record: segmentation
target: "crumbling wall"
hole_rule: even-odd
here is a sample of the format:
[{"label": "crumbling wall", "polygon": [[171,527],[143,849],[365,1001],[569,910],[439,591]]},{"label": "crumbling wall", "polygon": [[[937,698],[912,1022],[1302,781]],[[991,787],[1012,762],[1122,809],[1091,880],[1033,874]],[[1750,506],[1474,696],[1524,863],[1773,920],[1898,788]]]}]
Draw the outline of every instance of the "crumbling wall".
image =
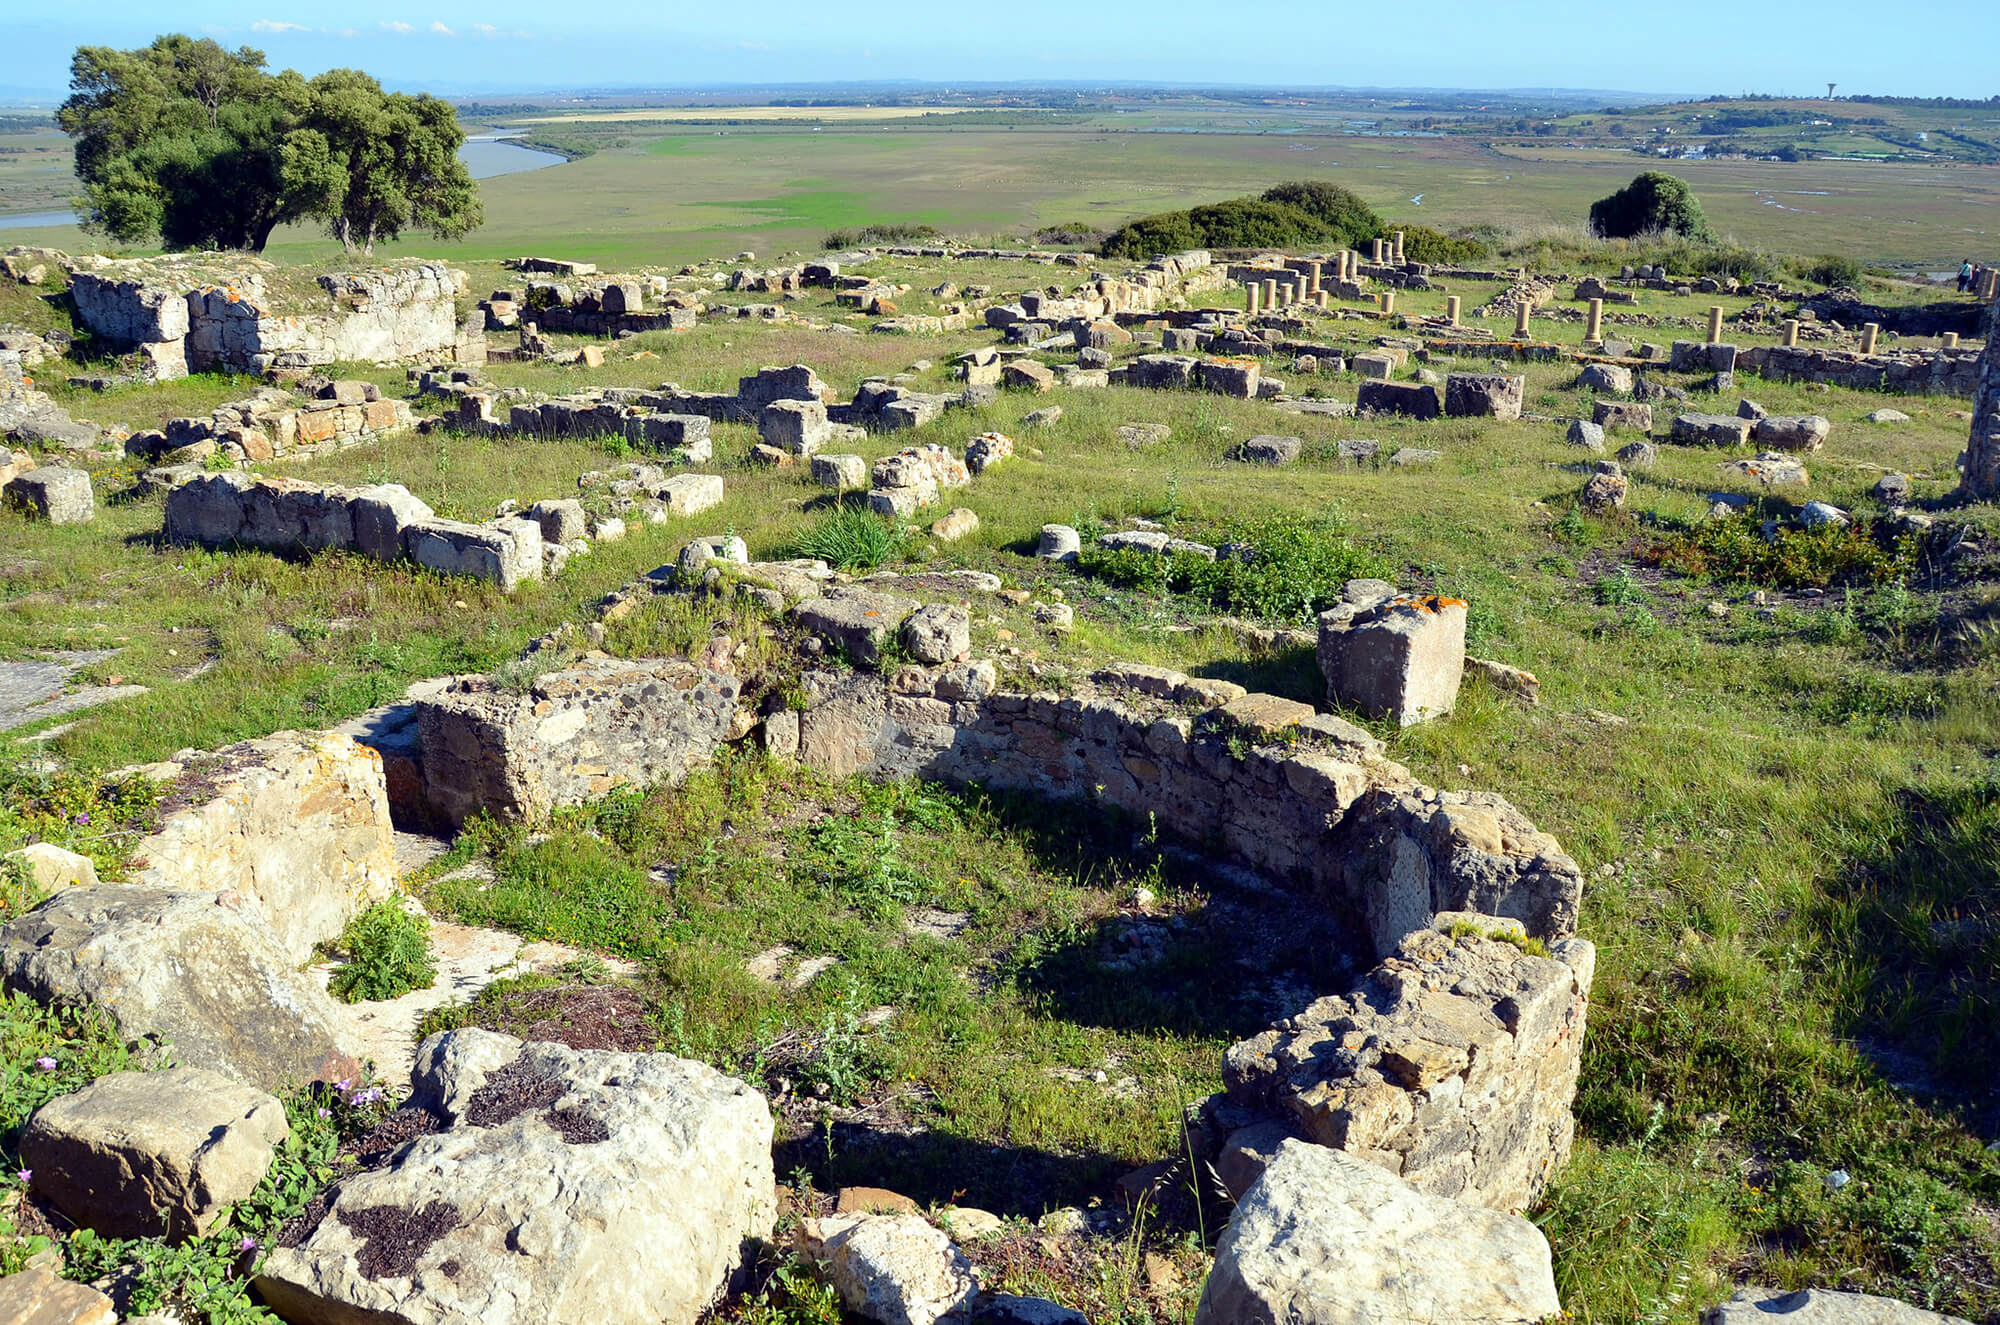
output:
[{"label": "crumbling wall", "polygon": [[1770,380],[1817,382],[1858,390],[1881,390],[1898,394],[1971,396],[1978,387],[1980,356],[1978,349],[1926,350],[1867,355],[1846,351],[1798,346],[1753,346],[1742,351],[1736,366],[1754,370]]},{"label": "crumbling wall", "polygon": [[1990,309],[1994,330],[1980,359],[1972,422],[1960,490],[1971,498],[1986,500],[2000,498],[2000,300],[1996,300]]},{"label": "crumbling wall", "polygon": [[1568,1156],[1575,1128],[1572,1110],[1595,956],[1591,943],[1570,937],[1541,948],[1486,914],[1443,913],[1403,937],[1392,953],[1346,994],[1322,998],[1269,1030],[1233,1046],[1225,1056],[1226,1099],[1210,1102],[1208,1139],[1225,1180],[1239,1182],[1288,1134],[1352,1154],[1404,1178],[1423,1192],[1501,1210],[1529,1209]]}]

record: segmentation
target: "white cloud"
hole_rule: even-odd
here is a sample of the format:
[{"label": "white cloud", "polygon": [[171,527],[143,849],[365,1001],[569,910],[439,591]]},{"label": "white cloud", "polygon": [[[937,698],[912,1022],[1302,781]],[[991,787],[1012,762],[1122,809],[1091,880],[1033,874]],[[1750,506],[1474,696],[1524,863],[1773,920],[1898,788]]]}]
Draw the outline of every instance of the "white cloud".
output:
[{"label": "white cloud", "polygon": [[433,21],[429,29],[433,33],[450,37],[456,35],[453,30],[439,21]]},{"label": "white cloud", "polygon": [[262,33],[279,34],[289,32],[303,32],[311,30],[305,25],[281,20],[256,20],[251,25],[251,31]]},{"label": "white cloud", "polygon": [[405,22],[392,20],[381,21],[379,27],[383,30],[396,33],[410,33],[416,30],[411,24]]}]

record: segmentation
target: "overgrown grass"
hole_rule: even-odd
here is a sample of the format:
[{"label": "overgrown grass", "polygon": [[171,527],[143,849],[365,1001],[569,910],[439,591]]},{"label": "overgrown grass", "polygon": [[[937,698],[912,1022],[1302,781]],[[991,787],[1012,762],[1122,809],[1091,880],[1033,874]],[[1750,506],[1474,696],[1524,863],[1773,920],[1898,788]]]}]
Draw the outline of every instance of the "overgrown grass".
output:
[{"label": "overgrown grass", "polygon": [[1921,544],[1915,536],[1890,532],[1867,520],[1802,529],[1779,528],[1766,535],[1754,514],[1702,521],[1690,528],[1668,530],[1643,552],[1649,563],[1703,578],[1787,589],[1822,588],[1834,585],[1874,586],[1905,577],[1914,571]]},{"label": "overgrown grass", "polygon": [[903,534],[895,523],[859,505],[846,504],[827,514],[800,534],[794,547],[798,556],[825,560],[833,568],[851,573],[876,569],[898,554],[903,545]]}]

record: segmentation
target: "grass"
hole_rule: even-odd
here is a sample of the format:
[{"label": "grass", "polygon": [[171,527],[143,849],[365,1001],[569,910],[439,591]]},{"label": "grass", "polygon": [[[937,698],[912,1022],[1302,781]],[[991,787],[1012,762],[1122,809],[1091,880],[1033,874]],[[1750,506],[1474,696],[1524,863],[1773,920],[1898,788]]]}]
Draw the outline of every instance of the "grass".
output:
[{"label": "grass", "polygon": [[[1702,523],[1711,491],[1745,492],[1775,519],[1797,504],[1721,473],[1717,452],[1666,445],[1657,466],[1633,473],[1628,515],[1602,520],[1574,510],[1578,455],[1558,424],[1328,420],[1205,395],[1112,390],[1059,392],[1060,423],[1023,430],[1021,417],[1051,399],[1017,395],[858,447],[865,455],[1003,430],[1021,449],[951,498],[981,518],[959,544],[910,538],[881,565],[980,569],[1078,613],[1072,635],[1047,633],[1023,606],[980,604],[975,651],[1060,672],[1119,656],[1316,700],[1311,650],[1254,642],[1216,610],[1296,622],[1335,578],[1358,569],[1471,601],[1471,649],[1538,674],[1544,703],[1527,709],[1474,684],[1451,719],[1382,736],[1428,785],[1504,792],[1588,871],[1581,929],[1601,950],[1580,1098],[1578,1156],[1539,1212],[1577,1319],[1691,1321],[1730,1282],[1836,1285],[1895,1294],[1984,1322],[1997,1319],[1990,1213],[2000,1202],[1995,1044],[1997,650],[1950,644],[1956,624],[1990,616],[1993,584],[1916,546],[1843,587],[1843,564],[1810,547],[1724,558],[1738,531]],[[1103,1197],[1122,1169],[1171,1153],[1178,1108],[1213,1087],[1221,1045],[1264,1022],[1235,966],[1242,935],[1203,927],[1229,900],[1147,848],[1144,828],[918,788],[830,784],[743,758],[667,794],[636,793],[564,817],[544,840],[484,824],[464,844],[494,866],[495,882],[427,884],[434,910],[641,961],[658,1042],[750,1075],[778,1095],[794,1128],[783,1158],[822,1186],[867,1178],[942,1204],[962,1188],[1021,1219]],[[438,673],[494,669],[559,621],[587,618],[601,594],[672,558],[682,538],[733,529],[759,558],[789,555],[834,516],[808,476],[750,465],[751,430],[715,428],[724,508],[596,547],[554,582],[512,596],[340,556],[302,560],[160,547],[158,501],[103,502],[95,524],[56,530],[0,513],[0,655],[113,644],[123,651],[84,674],[153,686],[35,747],[70,762],[78,795],[104,795],[84,773],[290,726],[325,726]],[[618,342],[601,371],[495,364],[493,381],[545,392],[590,384],[726,388],[756,363],[809,362],[844,395],[865,376],[905,372],[918,389],[946,390],[950,355],[989,333],[920,340],[729,323]],[[1834,424],[1809,491],[1868,520],[1881,470],[1909,472],[1920,504],[1945,495],[1965,433],[1958,402],[1764,382],[1745,373],[1737,385],[1776,413],[1824,413]],[[454,515],[574,491],[577,474],[624,458],[588,443],[484,439],[442,432],[277,470],[334,482],[397,481]],[[1293,530],[1301,575],[1239,585],[1130,583],[1025,557],[1044,522],[1113,528],[1134,516],[1206,543],[1243,530],[1276,553]],[[612,632],[617,652],[690,649],[721,629],[763,638],[721,605],[659,599]],[[1103,959],[1142,882],[1187,926],[1163,967],[1138,980]],[[947,278],[1020,291],[1057,279],[1044,267],[895,261],[873,268],[922,290]],[[1131,1260],[1038,1260],[1029,1238],[1002,1257],[1017,1282],[1083,1286]],[[1423,470],[1336,468],[1333,444],[1358,436],[1445,453]],[[841,962],[798,990],[750,977],[744,960],[779,944]],[[1588,413],[1567,368],[1526,364],[1529,408],[1557,418]],[[26,782],[7,804],[15,839],[57,833],[65,801]],[[1301,436],[1305,459],[1282,472],[1227,461],[1229,446],[1271,430]],[[1638,310],[1669,322],[1633,333],[1666,342],[1720,301],[1646,293]],[[830,1109],[875,1107],[923,1126],[916,1150],[878,1149],[873,1133]],[[1317,325],[1313,338],[1356,349],[1390,328],[1354,319]],[[1697,564],[1649,565],[1648,548],[1675,535],[1719,553]],[[950,940],[904,929],[919,907],[970,917]],[[141,419],[169,398],[141,387],[90,401]],[[1115,436],[1123,422],[1169,423],[1168,441],[1134,452]],[[1356,379],[1271,368],[1280,377],[1351,400]],[[1176,1247],[1195,1216],[1179,1212],[1144,1247]],[[1862,422],[1884,404],[1914,418],[1893,430]],[[825,320],[841,315],[818,291],[792,307]],[[1992,537],[1990,511],[1938,512]],[[1538,319],[1536,333],[1574,343],[1580,325]],[[1413,314],[1442,309],[1438,291],[1398,299]],[[1498,287],[1460,282],[1470,308]]]}]

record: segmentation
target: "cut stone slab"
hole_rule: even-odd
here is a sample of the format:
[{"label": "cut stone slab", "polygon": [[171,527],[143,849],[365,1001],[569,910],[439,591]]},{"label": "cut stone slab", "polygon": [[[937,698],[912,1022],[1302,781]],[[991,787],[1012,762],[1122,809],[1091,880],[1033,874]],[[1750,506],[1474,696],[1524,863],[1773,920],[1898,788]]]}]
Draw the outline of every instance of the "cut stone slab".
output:
[{"label": "cut stone slab", "polygon": [[901,626],[901,642],[914,660],[923,665],[938,665],[966,656],[970,650],[970,617],[964,609],[946,604],[927,604],[916,609]]},{"label": "cut stone slab", "polygon": [[1216,1259],[1195,1317],[1196,1325],[1381,1325],[1394,1321],[1450,1321],[1457,1325],[1531,1325],[1560,1311],[1547,1243],[1537,1228],[1519,1217],[1419,1193],[1406,1182],[1363,1160],[1301,1141],[1287,1141],[1232,1214],[1218,1245]]},{"label": "cut stone slab", "polygon": [[14,478],[4,486],[6,502],[52,524],[63,525],[88,523],[95,514],[94,495],[89,474],[84,470],[57,465],[38,467]]},{"label": "cut stone slab", "polygon": [[1486,373],[1450,373],[1445,380],[1445,413],[1452,417],[1489,417],[1500,420],[1520,419],[1525,392],[1525,377]]},{"label": "cut stone slab", "polygon": [[1600,398],[1593,403],[1591,420],[1607,430],[1626,429],[1649,433],[1653,425],[1653,412],[1650,403],[1606,400]]},{"label": "cut stone slab", "polygon": [[1730,1300],[1704,1312],[1702,1325],[1972,1325],[1966,1320],[1920,1309],[1893,1299],[1872,1295],[1813,1289],[1784,1293],[1746,1286],[1733,1295]]},{"label": "cut stone slab", "polygon": [[338,1011],[271,934],[263,916],[234,891],[218,893],[102,883],[94,888],[68,888],[0,930],[0,983],[43,1004],[76,1007],[94,1003],[113,1017],[124,1036],[167,1043],[179,1065],[208,1069],[269,1092],[353,1075],[358,1067],[342,1042],[344,1026]]},{"label": "cut stone slab", "polygon": [[383,1167],[345,1178],[334,1187],[323,1217],[268,1253],[256,1285],[274,1312],[295,1325],[351,1325],[359,1320],[429,1325],[540,1325],[544,1322],[590,1322],[594,1325],[693,1325],[743,1262],[745,1239],[769,1237],[775,1217],[771,1115],[761,1094],[705,1065],[665,1055],[583,1051],[469,1029],[429,1037],[418,1051],[411,1103],[441,1118],[444,1130],[418,1137],[391,1154]]},{"label": "cut stone slab", "polygon": [[683,516],[697,514],[721,504],[724,499],[724,479],[717,475],[680,474],[670,478],[658,491],[658,495],[672,514]]},{"label": "cut stone slab", "polygon": [[1739,446],[1748,441],[1753,425],[1752,421],[1732,415],[1685,413],[1675,417],[1670,435],[1675,442],[1691,445],[1720,446]]},{"label": "cut stone slab", "polygon": [[847,652],[859,664],[872,666],[880,661],[882,644],[921,604],[915,599],[842,587],[829,592],[826,596],[800,604],[794,613],[805,628]]},{"label": "cut stone slab", "polygon": [[1759,444],[1774,449],[1809,453],[1822,448],[1830,433],[1831,422],[1822,415],[1799,416],[1764,416],[1753,423],[1752,439]]},{"label": "cut stone slab", "polygon": [[32,1189],[79,1225],[111,1238],[167,1237],[176,1241],[205,1233],[230,1203],[249,1197],[271,1167],[276,1147],[290,1134],[284,1107],[274,1096],[211,1071],[178,1066],[162,1072],[126,1071],[99,1078],[77,1092],[49,1102],[34,1113],[20,1139],[22,1166],[33,1172]]},{"label": "cut stone slab", "polygon": [[814,481],[823,487],[836,491],[842,491],[866,488],[869,480],[868,463],[862,456],[849,454],[816,454],[811,457],[811,471]]},{"label": "cut stone slab", "polygon": [[929,1325],[970,1308],[979,1291],[969,1262],[945,1234],[917,1214],[851,1214],[806,1221],[800,1228],[801,1250],[824,1265],[846,1308],[883,1325]]},{"label": "cut stone slab", "polygon": [[1238,450],[1237,458],[1244,462],[1274,466],[1288,465],[1297,461],[1303,446],[1302,440],[1296,437],[1264,434],[1251,437],[1244,442]]},{"label": "cut stone slab", "polygon": [[1437,388],[1428,384],[1400,383],[1385,381],[1363,381],[1358,392],[1356,406],[1357,412],[1403,416],[1424,420],[1439,418],[1442,413],[1442,406]]},{"label": "cut stone slab", "polygon": [[109,1297],[91,1286],[64,1280],[44,1268],[32,1267],[0,1279],[0,1325],[118,1325],[119,1317]]},{"label": "cut stone slab", "polygon": [[1633,389],[1633,375],[1630,369],[1621,365],[1595,363],[1586,366],[1579,375],[1576,386],[1580,389],[1619,395],[1629,395]]},{"label": "cut stone slab", "polygon": [[1465,659],[1464,635],[1467,604],[1450,598],[1403,596],[1365,606],[1343,603],[1319,617],[1318,659],[1331,703],[1351,705],[1372,717],[1394,720],[1405,727],[1451,712],[1460,687]]}]

